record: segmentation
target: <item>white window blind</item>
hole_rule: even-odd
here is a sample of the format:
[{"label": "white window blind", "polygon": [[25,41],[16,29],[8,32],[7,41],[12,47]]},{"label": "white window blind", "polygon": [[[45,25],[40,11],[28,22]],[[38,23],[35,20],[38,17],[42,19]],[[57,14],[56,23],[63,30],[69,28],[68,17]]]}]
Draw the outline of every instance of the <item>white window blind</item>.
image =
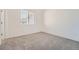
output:
[{"label": "white window blind", "polygon": [[35,24],[35,17],[34,13],[29,11],[25,9],[22,9],[21,12],[21,23],[24,24]]},{"label": "white window blind", "polygon": [[28,24],[28,16],[29,18],[28,14],[28,10],[24,9],[22,9],[21,12],[21,23],[23,23],[24,25],[24,23]]},{"label": "white window blind", "polygon": [[35,16],[33,12],[29,12],[29,24],[35,24]]}]

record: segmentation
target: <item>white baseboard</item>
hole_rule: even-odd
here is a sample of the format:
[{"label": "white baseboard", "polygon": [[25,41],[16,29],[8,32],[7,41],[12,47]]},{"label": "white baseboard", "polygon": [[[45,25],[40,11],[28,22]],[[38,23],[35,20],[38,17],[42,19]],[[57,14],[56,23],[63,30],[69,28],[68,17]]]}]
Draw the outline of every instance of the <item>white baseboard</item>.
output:
[{"label": "white baseboard", "polygon": [[12,35],[9,35],[5,36],[5,39],[16,37],[20,36],[27,35],[40,32],[41,31],[39,31],[30,33],[20,34],[16,35],[18,34],[14,35],[10,36]]},{"label": "white baseboard", "polygon": [[72,38],[66,37],[62,35],[57,34],[44,31],[43,32],[53,35],[64,38],[71,40],[78,42],[79,42],[79,40],[74,39]]}]

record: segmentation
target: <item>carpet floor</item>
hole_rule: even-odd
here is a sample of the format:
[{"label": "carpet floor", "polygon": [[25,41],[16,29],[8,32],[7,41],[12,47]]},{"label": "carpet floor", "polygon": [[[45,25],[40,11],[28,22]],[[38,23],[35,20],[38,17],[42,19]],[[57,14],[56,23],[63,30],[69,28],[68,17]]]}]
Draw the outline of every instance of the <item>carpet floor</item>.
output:
[{"label": "carpet floor", "polygon": [[0,46],[0,50],[79,50],[79,42],[74,41],[69,39],[64,38],[49,34],[41,32],[32,34],[28,35],[25,35],[17,37],[6,39],[2,41],[2,45]]}]

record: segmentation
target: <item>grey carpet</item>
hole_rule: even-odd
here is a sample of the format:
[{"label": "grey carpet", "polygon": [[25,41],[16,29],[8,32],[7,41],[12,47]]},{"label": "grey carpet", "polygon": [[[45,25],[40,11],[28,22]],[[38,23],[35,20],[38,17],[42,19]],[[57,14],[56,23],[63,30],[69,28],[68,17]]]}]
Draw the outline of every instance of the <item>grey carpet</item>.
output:
[{"label": "grey carpet", "polygon": [[0,50],[78,50],[79,48],[79,42],[78,42],[64,38],[49,34],[41,32],[37,33],[31,34],[30,35],[26,35],[18,37],[6,39],[1,42],[3,42],[1,46],[0,45]]}]

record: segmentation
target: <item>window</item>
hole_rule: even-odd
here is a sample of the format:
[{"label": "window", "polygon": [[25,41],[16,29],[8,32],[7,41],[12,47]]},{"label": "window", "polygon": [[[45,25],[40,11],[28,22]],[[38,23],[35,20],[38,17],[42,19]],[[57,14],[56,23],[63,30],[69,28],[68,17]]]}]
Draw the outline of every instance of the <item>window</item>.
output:
[{"label": "window", "polygon": [[24,9],[22,9],[21,12],[21,23],[24,24],[34,24],[35,22],[35,16],[33,12],[29,12],[28,10]]},{"label": "window", "polygon": [[29,12],[29,24],[35,24],[35,16],[33,12]]},{"label": "window", "polygon": [[28,24],[28,16],[29,18],[28,14],[28,10],[24,9],[23,9],[19,12],[21,12],[21,23],[23,24],[27,23],[25,24]]}]

